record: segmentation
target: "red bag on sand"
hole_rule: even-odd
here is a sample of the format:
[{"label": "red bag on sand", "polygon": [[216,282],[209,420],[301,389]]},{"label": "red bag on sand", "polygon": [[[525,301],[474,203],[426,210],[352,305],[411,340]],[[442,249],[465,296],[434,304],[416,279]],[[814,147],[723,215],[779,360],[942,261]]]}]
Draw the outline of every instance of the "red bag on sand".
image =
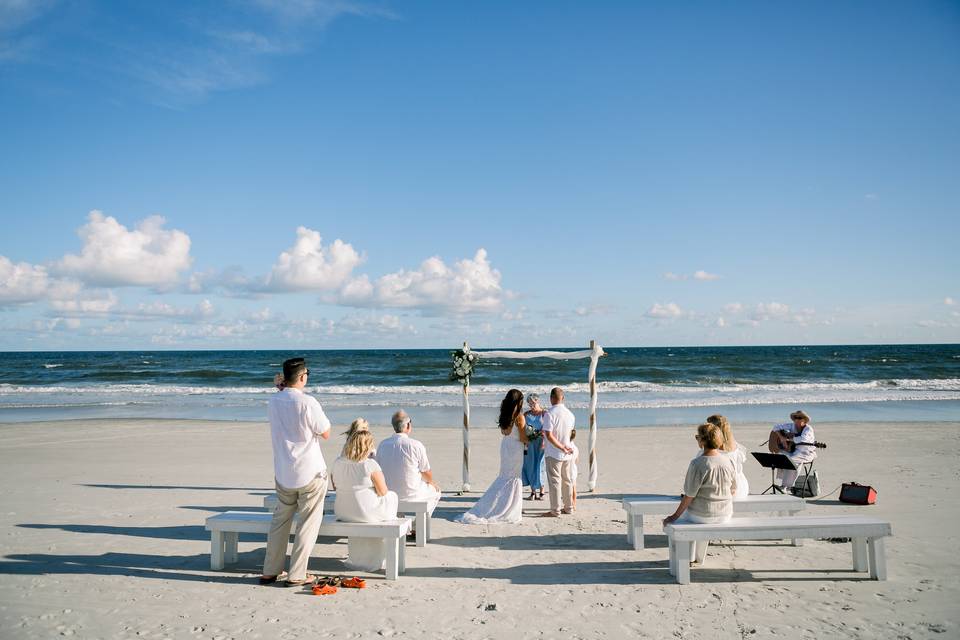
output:
[{"label": "red bag on sand", "polygon": [[877,497],[877,492],[873,487],[852,482],[853,483],[843,483],[841,489],[839,500],[845,503],[860,505],[870,505],[875,504]]}]

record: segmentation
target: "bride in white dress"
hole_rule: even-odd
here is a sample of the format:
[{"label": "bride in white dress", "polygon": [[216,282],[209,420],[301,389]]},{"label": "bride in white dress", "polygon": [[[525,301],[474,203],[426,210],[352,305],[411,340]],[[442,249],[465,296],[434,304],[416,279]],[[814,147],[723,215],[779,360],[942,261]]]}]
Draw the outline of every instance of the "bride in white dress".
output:
[{"label": "bride in white dress", "polygon": [[473,508],[456,520],[465,524],[510,523],[520,523],[522,516],[522,487],[521,474],[524,448],[527,441],[523,411],[523,395],[518,389],[511,389],[501,403],[500,414],[498,422],[502,436],[500,447],[500,468],[498,476]]},{"label": "bride in white dress", "polygon": [[748,458],[746,449],[737,443],[733,436],[732,429],[728,420],[723,415],[715,414],[707,418],[707,422],[720,427],[723,438],[723,444],[721,448],[721,453],[726,454],[733,464],[736,474],[736,486],[735,499],[746,497],[749,493],[748,481],[743,471],[743,467]]}]

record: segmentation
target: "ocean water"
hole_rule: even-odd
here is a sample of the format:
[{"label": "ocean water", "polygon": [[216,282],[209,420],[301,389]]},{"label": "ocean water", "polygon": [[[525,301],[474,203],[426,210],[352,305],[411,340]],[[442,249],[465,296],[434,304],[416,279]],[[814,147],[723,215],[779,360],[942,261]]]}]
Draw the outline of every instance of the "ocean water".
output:
[{"label": "ocean water", "polygon": [[[0,352],[0,422],[112,417],[264,420],[273,377],[286,357],[305,355],[311,370],[308,392],[316,396],[335,423],[346,423],[361,414],[377,424],[387,424],[390,413],[401,406],[414,415],[418,426],[460,426],[462,419],[462,387],[449,379],[451,350],[331,350],[299,352],[249,351]],[[801,406],[817,421],[960,420],[960,345],[880,345],[870,346],[623,348],[609,347],[598,368],[599,394],[598,423],[611,426],[691,423],[717,410],[738,421],[785,421],[790,410]],[[586,422],[588,360],[515,360],[482,358],[470,385],[472,425],[492,424],[500,399],[511,386],[546,396],[553,385],[565,387],[568,403],[582,424]]]}]

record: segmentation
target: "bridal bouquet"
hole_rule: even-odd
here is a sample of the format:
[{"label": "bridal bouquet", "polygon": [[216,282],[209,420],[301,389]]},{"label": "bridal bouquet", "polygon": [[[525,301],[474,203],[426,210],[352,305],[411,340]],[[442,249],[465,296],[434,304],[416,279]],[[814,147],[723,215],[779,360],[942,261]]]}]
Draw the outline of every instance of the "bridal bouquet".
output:
[{"label": "bridal bouquet", "polygon": [[531,425],[528,422],[525,426],[525,434],[528,440],[528,441],[532,442],[542,437],[542,429],[538,429]]}]

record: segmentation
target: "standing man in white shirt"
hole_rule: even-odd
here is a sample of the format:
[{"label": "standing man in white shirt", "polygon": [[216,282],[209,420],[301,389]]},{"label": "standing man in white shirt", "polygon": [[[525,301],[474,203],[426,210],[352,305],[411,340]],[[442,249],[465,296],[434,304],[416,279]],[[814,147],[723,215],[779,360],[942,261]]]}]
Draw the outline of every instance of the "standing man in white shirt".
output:
[{"label": "standing man in white shirt", "polygon": [[380,464],[388,489],[397,493],[399,500],[425,500],[429,502],[428,513],[432,514],[440,499],[440,487],[434,480],[425,446],[420,442],[410,437],[412,430],[412,419],[401,409],[392,416],[392,424],[395,434],[381,442],[376,451],[376,460]]},{"label": "standing man in white shirt", "polygon": [[546,517],[558,517],[561,513],[566,514],[573,513],[572,491],[573,487],[572,466],[573,462],[572,458],[573,450],[570,445],[570,436],[575,426],[574,414],[563,404],[564,394],[562,388],[554,387],[550,393],[551,407],[543,416],[543,434],[546,439],[545,448],[545,458],[550,504],[550,510],[541,516]]},{"label": "standing man in white shirt", "polygon": [[264,585],[275,583],[282,571],[294,513],[299,515],[299,527],[296,534],[285,585],[291,587],[311,583],[314,578],[305,572],[322,522],[328,475],[319,440],[329,438],[331,425],[317,400],[303,393],[310,373],[303,358],[293,358],[283,362],[283,380],[278,385],[280,392],[270,397],[268,408],[274,461],[275,483],[278,502],[274,510],[263,570],[259,582]]}]

